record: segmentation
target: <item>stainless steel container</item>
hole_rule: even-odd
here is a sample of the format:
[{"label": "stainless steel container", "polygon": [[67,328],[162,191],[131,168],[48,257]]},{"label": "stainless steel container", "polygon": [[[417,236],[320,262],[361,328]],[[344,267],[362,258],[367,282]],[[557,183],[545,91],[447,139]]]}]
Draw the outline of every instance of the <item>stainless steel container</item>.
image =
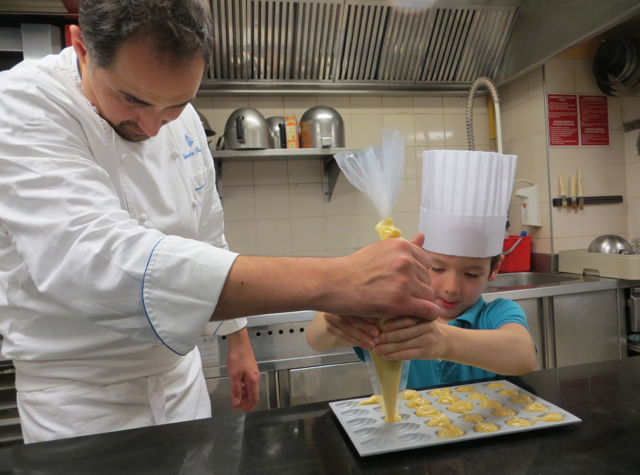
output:
[{"label": "stainless steel container", "polygon": [[287,147],[285,116],[275,116],[267,119],[267,123],[269,127],[270,136],[271,140],[271,148],[276,149],[286,149]]},{"label": "stainless steel container", "polygon": [[250,108],[242,108],[233,112],[228,119],[225,126],[224,139],[224,149],[229,150],[258,150],[270,148],[271,142],[268,124],[263,115],[257,110]]},{"label": "stainless steel container", "polygon": [[300,144],[301,148],[341,148],[345,147],[345,129],[343,120],[339,113],[333,108],[326,106],[317,106],[306,111],[303,115],[300,121]]},{"label": "stainless steel container", "polygon": [[619,254],[635,254],[631,245],[626,239],[616,235],[604,235],[596,238],[591,242],[588,248],[589,252]]}]

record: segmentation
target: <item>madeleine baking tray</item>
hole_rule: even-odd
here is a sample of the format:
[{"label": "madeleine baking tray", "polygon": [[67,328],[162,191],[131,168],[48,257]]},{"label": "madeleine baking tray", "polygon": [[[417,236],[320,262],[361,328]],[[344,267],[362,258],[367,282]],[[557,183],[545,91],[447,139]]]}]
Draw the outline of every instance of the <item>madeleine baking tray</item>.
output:
[{"label": "madeleine baking tray", "polygon": [[[365,456],[489,437],[554,427],[581,422],[580,418],[505,380],[499,380],[463,386],[459,385],[443,387],[438,389],[451,389],[451,394],[458,397],[460,401],[466,401],[474,405],[468,414],[479,414],[484,417],[483,423],[492,423],[499,429],[494,432],[484,433],[475,431],[476,423],[463,421],[465,414],[453,413],[448,410],[451,405],[438,402],[439,396],[429,395],[434,390],[418,391],[419,396],[427,400],[432,407],[447,415],[453,425],[464,431],[464,435],[454,438],[442,438],[437,435],[441,427],[430,427],[426,424],[432,418],[417,416],[415,409],[406,406],[409,400],[398,399],[398,412],[403,421],[395,423],[387,423],[383,421],[384,417],[381,406],[377,404],[367,405],[359,405],[365,398],[337,401],[329,404],[360,455]],[[503,417],[493,415],[494,408],[485,408],[478,406],[482,399],[471,399],[467,396],[479,397],[477,392],[490,401],[497,401],[503,409],[511,409],[513,414]],[[515,418],[523,419],[530,422],[535,418],[541,418],[550,413],[556,413],[562,415],[562,421],[548,422],[537,420],[527,427],[512,427],[506,423]],[[524,407],[532,403],[538,403],[545,409],[534,412],[525,411]],[[512,402],[511,398],[529,396],[530,401],[520,403]],[[498,394],[506,390],[514,391],[518,394]],[[497,388],[486,387],[497,384],[505,386]],[[465,392],[456,391],[464,388]]]}]

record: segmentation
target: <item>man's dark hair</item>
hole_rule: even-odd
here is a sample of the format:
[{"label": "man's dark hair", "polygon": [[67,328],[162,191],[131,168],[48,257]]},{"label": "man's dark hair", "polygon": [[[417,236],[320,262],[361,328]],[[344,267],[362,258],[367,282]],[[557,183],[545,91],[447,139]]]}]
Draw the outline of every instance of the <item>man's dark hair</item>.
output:
[{"label": "man's dark hair", "polygon": [[148,39],[158,57],[174,64],[181,64],[201,56],[208,62],[212,54],[212,23],[210,9],[207,0],[81,0],[79,8],[79,23],[85,46],[90,54],[92,65],[105,69],[111,66],[120,47],[125,42],[132,39]]},{"label": "man's dark hair", "polygon": [[500,261],[501,254],[494,256],[491,258],[490,267],[490,273],[497,269],[495,268],[499,265]]}]

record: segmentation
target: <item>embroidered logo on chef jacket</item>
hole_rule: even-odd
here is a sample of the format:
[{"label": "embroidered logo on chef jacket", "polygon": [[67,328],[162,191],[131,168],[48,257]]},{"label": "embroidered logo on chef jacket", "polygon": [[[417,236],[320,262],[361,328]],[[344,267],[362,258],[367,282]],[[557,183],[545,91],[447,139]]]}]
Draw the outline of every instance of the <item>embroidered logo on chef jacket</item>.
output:
[{"label": "embroidered logo on chef jacket", "polygon": [[[187,159],[193,156],[198,153],[201,153],[202,151],[198,145],[198,144],[193,141],[195,140],[190,139],[188,135],[185,134],[184,137],[186,142],[189,147],[189,151],[185,153],[183,153],[183,159]],[[194,147],[195,144],[195,149]]]}]

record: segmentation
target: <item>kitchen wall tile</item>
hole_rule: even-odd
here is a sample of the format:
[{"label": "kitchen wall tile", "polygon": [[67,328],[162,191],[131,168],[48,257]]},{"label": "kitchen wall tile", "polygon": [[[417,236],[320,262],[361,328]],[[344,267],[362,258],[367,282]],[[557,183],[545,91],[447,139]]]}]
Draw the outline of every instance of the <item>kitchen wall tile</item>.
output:
[{"label": "kitchen wall tile", "polygon": [[253,220],[256,219],[255,192],[253,186],[230,186],[223,188],[223,206],[225,222]]},{"label": "kitchen wall tile", "polygon": [[214,109],[213,122],[210,122],[210,126],[213,128],[217,135],[213,137],[215,138],[211,145],[216,145],[220,137],[224,135],[225,127],[230,114],[220,114],[217,109]]},{"label": "kitchen wall tile", "polygon": [[231,251],[246,255],[256,255],[258,252],[258,246],[257,227],[255,219],[250,221],[245,221],[225,222],[225,227],[224,231],[227,242]]},{"label": "kitchen wall tile", "polygon": [[531,118],[529,101],[526,101],[514,106],[510,110],[511,132],[511,138],[515,140],[531,133]]},{"label": "kitchen wall tile", "polygon": [[415,211],[413,212],[400,212],[394,213],[393,219],[395,224],[402,232],[403,237],[409,240],[413,238],[418,232],[419,211]]},{"label": "kitchen wall tile", "polygon": [[636,163],[628,164],[626,166],[626,196],[629,198],[640,198],[640,162]]},{"label": "kitchen wall tile", "polygon": [[512,129],[511,124],[511,120],[512,114],[510,109],[501,112],[501,124],[503,144],[512,141],[512,136],[511,131]]},{"label": "kitchen wall tile", "polygon": [[609,194],[614,195],[621,195],[629,197],[629,195],[627,192],[627,173],[625,165],[609,165],[608,168],[609,190]]},{"label": "kitchen wall tile", "polygon": [[263,185],[261,186],[255,186],[255,199],[256,217],[260,220],[275,220],[283,218],[288,218],[291,216],[290,212],[289,185]]},{"label": "kitchen wall tile", "polygon": [[284,112],[286,116],[292,115],[296,115],[299,121],[305,111],[320,104],[318,96],[312,95],[285,95],[283,99]]},{"label": "kitchen wall tile", "polygon": [[409,180],[416,180],[418,176],[417,173],[416,160],[416,156],[415,147],[405,147],[405,154],[404,173],[403,178]]},{"label": "kitchen wall tile", "polygon": [[551,198],[549,192],[549,170],[545,167],[536,167],[533,171],[533,180],[536,185],[540,185],[541,203],[549,203]]},{"label": "kitchen wall tile", "polygon": [[231,113],[238,109],[243,108],[249,107],[249,102],[247,96],[212,96],[213,104],[214,114],[217,115],[229,117]]},{"label": "kitchen wall tile", "polygon": [[349,216],[330,216],[325,218],[325,226],[326,250],[348,249],[354,249],[358,247],[358,236],[357,215]]},{"label": "kitchen wall tile", "polygon": [[444,126],[444,119],[443,115],[429,114],[415,114],[414,119],[415,145],[419,147],[424,147],[443,146],[445,133]]},{"label": "kitchen wall tile", "polygon": [[394,212],[413,212],[419,210],[419,205],[417,185],[416,180],[402,180],[399,190]]},{"label": "kitchen wall tile", "polygon": [[[443,97],[443,114],[466,114],[467,103],[468,97]],[[475,111],[476,103],[478,98],[476,98],[476,102],[474,102],[474,109]]]},{"label": "kitchen wall tile", "polygon": [[260,255],[284,255],[293,253],[291,219],[261,219],[256,222],[258,239],[258,250]]},{"label": "kitchen wall tile", "polygon": [[353,147],[358,148],[364,148],[370,145],[381,144],[382,142],[382,136],[383,116],[380,114],[373,114],[369,115],[352,115],[352,139]]},{"label": "kitchen wall tile", "polygon": [[355,187],[345,180],[343,175],[341,174],[342,179],[338,180],[334,189],[330,202],[323,202],[324,214],[326,216],[356,215],[358,212],[356,202],[356,194],[360,193]]},{"label": "kitchen wall tile", "polygon": [[588,166],[607,165],[610,152],[610,147],[606,146],[590,146],[588,147],[581,147],[578,149],[579,153],[579,162],[580,166]]},{"label": "kitchen wall tile", "polygon": [[288,183],[287,162],[286,160],[271,161],[265,161],[255,160],[253,163],[253,176],[255,185],[265,185],[284,184]]},{"label": "kitchen wall tile", "polygon": [[530,96],[529,79],[528,73],[514,80],[509,83],[508,86],[509,104],[511,109],[517,105],[529,100]]},{"label": "kitchen wall tile", "polygon": [[602,94],[597,85],[597,83],[593,74],[593,60],[589,59],[579,59],[577,58],[573,60],[574,64],[575,84],[577,94]]},{"label": "kitchen wall tile", "polygon": [[443,97],[429,97],[413,96],[413,114],[435,114],[439,115],[443,114]]},{"label": "kitchen wall tile", "polygon": [[582,242],[582,237],[574,237],[570,238],[554,238],[553,243],[553,252],[558,253],[559,251],[568,250],[583,249]]},{"label": "kitchen wall tile", "polygon": [[548,164],[547,155],[546,131],[542,131],[531,134],[531,151],[532,163],[535,168],[542,167],[546,168]]},{"label": "kitchen wall tile", "polygon": [[600,235],[594,235],[592,236],[582,236],[581,250],[582,249],[588,249],[588,247],[593,240],[599,236]]},{"label": "kitchen wall tile", "polygon": [[557,167],[570,166],[578,167],[580,162],[579,159],[579,147],[549,147],[549,162],[552,167],[556,167],[556,176],[557,174]]},{"label": "kitchen wall tile", "polygon": [[554,207],[551,214],[553,231],[553,238],[577,237],[582,235],[582,218],[579,212],[575,211],[570,208],[564,209],[560,207]]},{"label": "kitchen wall tile", "polygon": [[640,119],[640,97],[622,97],[623,107],[623,122],[628,122]]},{"label": "kitchen wall tile", "polygon": [[294,252],[309,251],[316,251],[325,250],[326,246],[324,227],[324,217],[314,217],[312,218],[305,218],[291,219],[292,241],[292,248]]},{"label": "kitchen wall tile", "polygon": [[535,238],[537,239],[532,239],[532,252],[539,253],[544,253],[548,254],[552,253],[551,243],[551,239]]},{"label": "kitchen wall tile", "polygon": [[530,110],[530,115],[531,133],[541,132],[546,132],[546,124],[547,124],[545,111],[544,96],[542,95],[532,97],[529,102]]},{"label": "kitchen wall tile", "polygon": [[[488,114],[487,96],[481,96],[477,95],[474,100],[474,105],[473,110],[474,114]],[[465,108],[464,112],[466,115],[466,109],[468,100],[468,96],[465,99]]]},{"label": "kitchen wall tile", "polygon": [[[528,173],[533,170],[533,159],[531,151],[531,136],[528,135],[512,141],[511,153],[518,156],[517,163],[517,172],[524,172]],[[533,178],[525,178],[531,180]]]},{"label": "kitchen wall tile", "polygon": [[640,198],[632,198],[627,200],[628,210],[629,223],[629,227],[628,231],[631,236],[636,236],[640,235]]},{"label": "kitchen wall tile", "polygon": [[[474,112],[473,117],[474,141],[478,151],[480,147],[485,146],[489,147],[490,143],[489,120],[488,114]],[[465,117],[465,134],[466,132],[466,115]]]},{"label": "kitchen wall tile", "polygon": [[249,186],[253,185],[253,166],[252,162],[223,162],[222,167],[223,188],[230,186]]},{"label": "kitchen wall tile", "polygon": [[351,105],[350,96],[346,95],[324,95],[318,97],[318,105],[322,105],[330,107],[334,109],[342,116],[349,115],[351,114]]},{"label": "kitchen wall tile", "polygon": [[610,215],[610,208],[606,205],[589,205],[578,211],[582,218],[582,235],[597,236],[599,235],[610,234],[610,228],[611,224]]},{"label": "kitchen wall tile", "polygon": [[551,211],[549,203],[541,203],[541,208],[542,226],[536,229],[536,228],[531,227],[532,233],[535,233],[535,236],[539,238],[551,238],[551,232],[552,228],[551,223]]},{"label": "kitchen wall tile", "polygon": [[319,217],[324,216],[324,202],[322,198],[322,184],[318,183],[313,183],[309,184],[289,184],[290,213],[292,218],[315,217]]},{"label": "kitchen wall tile", "polygon": [[383,96],[382,100],[383,114],[413,114],[413,96]]},{"label": "kitchen wall tile", "polygon": [[375,227],[379,221],[379,218],[377,214],[358,214],[357,219],[358,245],[360,247],[364,247],[375,242],[379,241],[379,237],[375,229]]},{"label": "kitchen wall tile", "polygon": [[544,94],[544,86],[543,71],[543,67],[539,67],[528,74],[529,78],[529,93],[531,98]]},{"label": "kitchen wall tile", "polygon": [[636,146],[638,135],[640,131],[634,130],[635,131],[626,132],[624,135],[624,151],[625,159],[626,163],[635,163],[640,161],[640,155],[636,155]]},{"label": "kitchen wall tile", "polygon": [[546,89],[547,93],[575,93],[575,74],[573,62],[575,60],[568,58],[555,58],[545,64],[545,71]]},{"label": "kitchen wall tile", "polygon": [[291,160],[287,162],[287,171],[289,183],[322,183],[322,160]]},{"label": "kitchen wall tile", "polygon": [[610,144],[608,148],[608,165],[620,165],[625,164],[624,129],[610,129]]},{"label": "kitchen wall tile", "polygon": [[197,97],[193,100],[192,104],[195,109],[200,112],[206,117],[209,122],[209,124],[213,129],[214,116],[213,97],[206,97]]},{"label": "kitchen wall tile", "polygon": [[607,95],[608,105],[609,125],[610,129],[623,129],[623,98],[619,97],[608,97]]},{"label": "kitchen wall tile", "polygon": [[467,150],[467,142],[465,118],[465,114],[444,114],[445,144],[448,147],[464,147],[463,150]]},{"label": "kitchen wall tile", "polygon": [[498,93],[500,101],[500,109],[501,113],[502,113],[510,108],[510,105],[508,91],[508,85],[505,85],[499,88],[498,89]]},{"label": "kitchen wall tile", "polygon": [[[604,196],[609,195],[609,185],[608,166],[586,166],[584,167],[580,167],[582,173],[583,183],[583,189],[585,196]],[[577,181],[576,183],[576,190],[577,188]],[[577,177],[577,172],[575,174]]]},{"label": "kitchen wall tile", "polygon": [[382,96],[350,96],[351,110],[351,115],[360,115],[381,114],[383,113],[382,106]]},{"label": "kitchen wall tile", "polygon": [[611,234],[626,234],[629,232],[628,213],[628,207],[626,202],[617,204],[603,205],[609,207],[610,225],[610,230]]},{"label": "kitchen wall tile", "polygon": [[249,96],[249,107],[256,109],[262,113],[265,118],[268,118],[274,116],[284,116],[284,97],[279,95],[270,96]]},{"label": "kitchen wall tile", "polygon": [[[383,116],[383,126],[399,130],[405,135],[405,146],[411,147],[416,145],[415,144],[414,125],[413,114],[385,114]],[[382,138],[381,136],[377,143],[382,144]]]},{"label": "kitchen wall tile", "polygon": [[342,115],[342,117],[345,129],[345,147],[349,148],[353,148],[352,127],[352,116],[349,114]]}]

